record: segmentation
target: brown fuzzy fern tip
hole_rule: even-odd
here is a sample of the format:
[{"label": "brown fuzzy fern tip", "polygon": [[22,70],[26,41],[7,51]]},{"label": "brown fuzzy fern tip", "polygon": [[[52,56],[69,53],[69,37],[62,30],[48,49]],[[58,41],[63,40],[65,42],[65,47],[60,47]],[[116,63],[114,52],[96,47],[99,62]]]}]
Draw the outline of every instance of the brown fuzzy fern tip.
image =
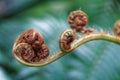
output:
[{"label": "brown fuzzy fern tip", "polygon": [[94,29],[90,28],[86,28],[86,24],[88,23],[88,16],[84,11],[80,10],[75,10],[77,11],[73,11],[69,14],[68,18],[68,22],[71,28],[76,30],[76,32],[81,32],[85,34],[89,34],[89,33],[93,32]]},{"label": "brown fuzzy fern tip", "polygon": [[18,37],[14,44],[13,49],[13,54],[15,58],[16,58],[16,57],[21,59],[26,62],[32,63],[34,62],[38,62],[42,59],[46,58],[49,54],[49,50],[47,46],[44,44],[44,40],[40,33],[39,33],[36,31],[32,29],[28,29],[30,30],[27,30],[21,33]]}]

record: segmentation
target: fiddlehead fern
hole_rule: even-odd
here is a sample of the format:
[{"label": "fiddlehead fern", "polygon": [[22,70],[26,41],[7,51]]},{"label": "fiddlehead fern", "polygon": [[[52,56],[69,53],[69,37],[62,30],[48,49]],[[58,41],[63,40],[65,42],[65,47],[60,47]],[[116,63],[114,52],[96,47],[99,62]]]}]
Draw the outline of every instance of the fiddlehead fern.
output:
[{"label": "fiddlehead fern", "polygon": [[113,30],[115,35],[120,37],[120,20],[119,20],[115,22]]},{"label": "fiddlehead fern", "polygon": [[86,28],[86,24],[88,23],[88,15],[84,12],[81,10],[77,10],[72,12],[71,12],[68,17],[68,22],[71,28],[76,30],[76,32],[81,32],[85,34],[88,34],[94,31],[94,29],[90,28]]},{"label": "fiddlehead fern", "polygon": [[88,15],[84,12],[80,10],[76,10],[76,11],[71,12],[68,17],[68,22],[71,28],[75,29],[78,33],[80,31],[84,28],[82,27],[85,27],[88,21]]},{"label": "fiddlehead fern", "polygon": [[67,52],[71,51],[71,45],[72,43],[75,39],[75,31],[71,30],[66,30],[61,34],[59,42],[60,47],[63,52]]},{"label": "fiddlehead fern", "polygon": [[[115,35],[110,34],[103,32],[94,32],[94,29],[90,28],[86,28],[85,24],[86,25],[88,21],[88,17],[86,13],[80,10],[75,11],[71,12],[69,16],[68,17],[68,22],[72,30],[71,29],[63,31],[61,35],[60,34],[59,42],[60,50],[55,53],[51,55],[49,55],[49,51],[50,52],[48,48],[44,43],[44,40],[40,33],[39,34],[36,30],[30,29],[25,31],[21,34],[18,37],[14,44],[13,49],[13,54],[16,59],[23,64],[30,66],[44,66],[52,62],[53,62],[63,56],[67,54],[81,45],[82,45],[87,42],[94,40],[103,40],[110,41],[114,43],[120,44],[120,21],[117,21],[114,25],[114,31],[113,29]],[[76,32],[80,32],[87,35],[84,35],[76,39]]]},{"label": "fiddlehead fern", "polygon": [[44,44],[44,40],[42,36],[36,31],[32,29],[31,29],[24,31],[17,39],[14,44],[13,49],[13,54],[15,57],[16,59],[16,57],[21,59],[26,62],[30,63],[34,63],[38,62],[42,59],[46,58],[49,54],[49,50],[47,46]]}]

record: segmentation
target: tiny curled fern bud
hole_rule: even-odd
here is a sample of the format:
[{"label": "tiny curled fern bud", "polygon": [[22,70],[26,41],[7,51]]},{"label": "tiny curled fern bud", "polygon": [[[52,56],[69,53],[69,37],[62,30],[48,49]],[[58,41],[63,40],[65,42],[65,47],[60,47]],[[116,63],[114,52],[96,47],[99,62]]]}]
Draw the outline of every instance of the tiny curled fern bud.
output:
[{"label": "tiny curled fern bud", "polygon": [[119,20],[115,22],[113,29],[115,35],[120,37],[120,20]]},{"label": "tiny curled fern bud", "polygon": [[73,30],[69,29],[67,30],[66,30],[60,35],[59,44],[61,51],[66,52],[72,51],[71,50],[71,44],[75,39],[75,32]]},{"label": "tiny curled fern bud", "polygon": [[49,53],[49,51],[48,47],[44,44],[44,40],[40,33],[39,33],[36,31],[32,29],[28,29],[30,30],[27,30],[23,32],[21,32],[23,33],[19,35],[14,44],[13,49],[13,54],[16,59],[18,58],[23,60],[23,61],[31,63],[35,62],[39,62],[40,60],[45,58],[48,57]]},{"label": "tiny curled fern bud", "polygon": [[69,14],[68,18],[68,22],[71,28],[76,30],[76,32],[82,32],[84,34],[88,34],[94,31],[94,29],[90,28],[86,28],[86,24],[88,23],[88,15],[84,12],[81,10],[75,10],[77,11],[73,11]]},{"label": "tiny curled fern bud", "polygon": [[75,29],[77,32],[81,31],[83,28],[83,26],[84,28],[88,21],[88,15],[84,12],[81,10],[75,10],[77,11],[73,11],[69,14],[68,18],[68,22],[71,28]]},{"label": "tiny curled fern bud", "polygon": [[34,58],[35,54],[34,51],[30,45],[26,43],[20,43],[22,44],[18,44],[15,48],[14,50],[14,54],[25,61],[30,62],[32,62],[30,61]]}]

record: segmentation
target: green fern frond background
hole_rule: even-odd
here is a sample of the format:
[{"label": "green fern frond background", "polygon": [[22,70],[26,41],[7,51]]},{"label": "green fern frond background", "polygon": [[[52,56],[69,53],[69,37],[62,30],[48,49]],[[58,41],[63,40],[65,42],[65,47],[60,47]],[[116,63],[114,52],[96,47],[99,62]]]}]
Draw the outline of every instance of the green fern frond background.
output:
[{"label": "green fern frond background", "polygon": [[[33,28],[41,32],[45,40],[45,42],[49,47],[51,54],[59,49],[59,44],[58,44],[60,33],[64,31],[65,29],[69,29],[69,26],[67,22],[67,17],[70,12],[74,10],[81,9],[86,12],[89,16],[89,22],[87,26],[88,27],[93,27],[97,29],[101,28],[108,32],[112,31],[113,25],[116,20],[120,19],[120,1],[118,0],[70,0],[72,1],[64,0],[51,0],[53,1],[46,0],[42,1],[36,0],[10,0],[14,2],[14,4],[13,4],[7,0],[1,0],[0,3],[0,12],[0,65],[0,79],[3,80],[120,80],[120,45],[119,45],[105,41],[100,40],[98,41],[93,41],[85,44],[73,51],[69,54],[58,60],[46,66],[42,67],[31,67],[25,66],[21,64],[14,59],[12,55],[12,48],[14,41],[19,34],[24,30],[31,28]],[[8,4],[10,5],[5,5]]]}]

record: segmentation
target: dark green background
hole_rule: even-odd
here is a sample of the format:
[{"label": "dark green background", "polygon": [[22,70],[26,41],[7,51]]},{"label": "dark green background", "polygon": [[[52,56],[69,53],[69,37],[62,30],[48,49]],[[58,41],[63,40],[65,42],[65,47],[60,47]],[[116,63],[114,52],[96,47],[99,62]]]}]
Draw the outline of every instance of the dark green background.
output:
[{"label": "dark green background", "polygon": [[93,41],[85,44],[73,51],[69,54],[54,62],[46,66],[42,67],[29,67],[21,64],[14,59],[12,55],[12,47],[15,40],[18,35],[23,31],[27,29],[32,28],[37,29],[43,36],[45,40],[45,42],[49,47],[51,54],[56,51],[59,50],[58,40],[59,40],[60,33],[64,31],[65,29],[69,29],[69,25],[67,23],[67,17],[68,15],[71,11],[81,9],[87,13],[89,17],[89,22],[86,27],[92,27],[96,28],[96,30],[100,31],[101,29],[112,34],[112,30],[114,22],[120,18],[120,0],[0,0],[0,80],[120,80],[120,45],[119,45],[105,41],[99,40],[101,41]]}]

